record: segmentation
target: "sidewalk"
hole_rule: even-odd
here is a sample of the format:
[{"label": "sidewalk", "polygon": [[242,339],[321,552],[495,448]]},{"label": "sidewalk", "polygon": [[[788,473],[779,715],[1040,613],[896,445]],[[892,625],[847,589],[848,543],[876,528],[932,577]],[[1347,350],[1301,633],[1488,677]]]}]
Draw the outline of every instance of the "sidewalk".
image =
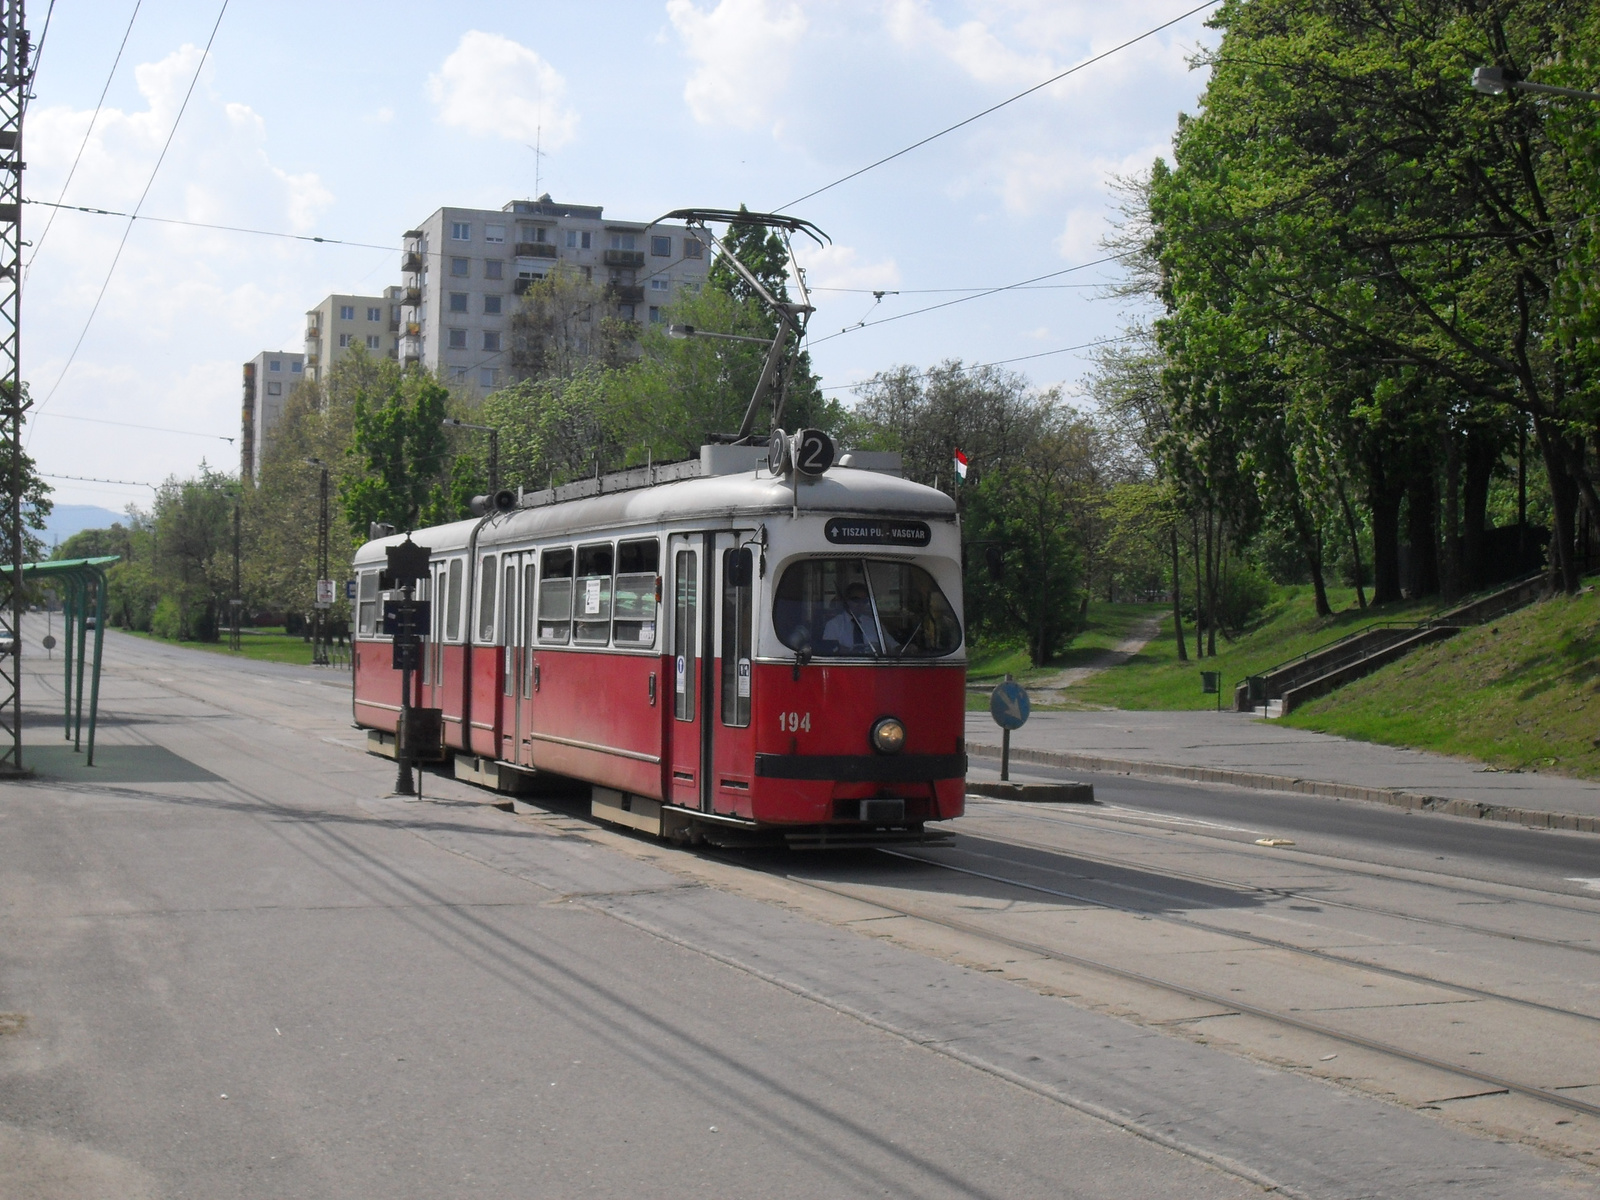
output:
[{"label": "sidewalk", "polygon": [[[1600,832],[1600,784],[1551,775],[1494,771],[1471,761],[1355,741],[1286,727],[1248,715],[1229,712],[1037,712],[1012,737],[1012,762],[1233,784],[1252,788],[1362,800],[1542,827]],[[998,758],[1001,732],[986,712],[967,713],[967,750],[972,755]]]}]

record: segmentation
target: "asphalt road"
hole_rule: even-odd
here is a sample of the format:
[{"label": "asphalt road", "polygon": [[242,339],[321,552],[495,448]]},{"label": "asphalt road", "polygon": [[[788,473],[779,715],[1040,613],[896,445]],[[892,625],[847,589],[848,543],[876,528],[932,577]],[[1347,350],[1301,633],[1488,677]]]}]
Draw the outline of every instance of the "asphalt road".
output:
[{"label": "asphalt road", "polygon": [[[1216,823],[1216,836],[1242,838],[1244,834],[1317,840],[1324,852],[1363,861],[1416,865],[1423,862],[1444,863],[1446,869],[1476,879],[1523,882],[1558,892],[1581,894],[1587,889],[1572,879],[1600,879],[1600,837],[1392,808],[1386,805],[1215,785],[1176,783],[1117,774],[1060,769],[1030,763],[1015,765],[1012,779],[1081,780],[1094,784],[1096,800],[1107,808],[1129,810],[1128,816],[1161,815]],[[974,756],[973,765],[987,777],[997,778],[998,760]]]},{"label": "asphalt road", "polygon": [[[101,768],[0,787],[0,1196],[20,1198],[602,1196],[1249,1196],[1267,1184],[1314,1197],[1596,1195],[1593,1173],[1299,1076],[1180,1040],[873,936],[872,917],[841,926],[753,896],[740,877],[761,873],[608,834],[596,839],[568,815],[513,817],[483,805],[483,793],[429,776],[430,800],[409,804],[388,796],[394,767],[362,753],[339,675],[250,665],[109,635]],[[29,678],[29,695],[45,703],[54,673]],[[58,736],[44,710],[30,727],[45,744]]]}]

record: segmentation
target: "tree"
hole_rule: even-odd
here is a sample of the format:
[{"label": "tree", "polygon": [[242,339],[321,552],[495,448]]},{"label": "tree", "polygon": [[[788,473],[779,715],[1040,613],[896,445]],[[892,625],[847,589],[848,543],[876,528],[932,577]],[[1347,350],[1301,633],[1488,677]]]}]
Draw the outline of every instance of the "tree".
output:
[{"label": "tree", "polygon": [[621,316],[615,291],[596,284],[563,264],[528,288],[511,323],[511,360],[514,374],[519,379],[567,379],[596,367],[616,368],[624,365],[637,354],[638,324]]},{"label": "tree", "polygon": [[465,514],[454,505],[445,472],[448,444],[443,425],[450,393],[431,374],[414,366],[403,370],[387,360],[379,360],[377,373],[354,388],[351,403],[352,434],[348,452],[356,468],[339,481],[338,491],[349,529],[358,540],[365,540],[370,523],[383,522],[405,530],[459,518]]},{"label": "tree", "polygon": [[152,577],[158,597],[150,628],[159,635],[176,640],[216,641],[231,590],[232,564],[232,511],[239,484],[234,477],[214,471],[202,461],[199,474],[188,480],[168,479],[157,492],[151,520],[152,546]]},{"label": "tree", "polygon": [[[45,556],[45,547],[41,535],[53,506],[50,496],[53,490],[38,473],[35,460],[24,451],[16,466],[20,472],[21,506],[23,555],[24,561],[38,561]],[[10,559],[13,535],[10,504],[8,498],[0,507],[0,536],[3,540],[3,554]],[[12,483],[14,466],[12,443],[0,443],[0,479],[8,490]],[[10,385],[0,384],[0,403],[8,402],[5,392]],[[22,386],[24,407],[31,402],[28,398],[28,386],[25,381]]]}]

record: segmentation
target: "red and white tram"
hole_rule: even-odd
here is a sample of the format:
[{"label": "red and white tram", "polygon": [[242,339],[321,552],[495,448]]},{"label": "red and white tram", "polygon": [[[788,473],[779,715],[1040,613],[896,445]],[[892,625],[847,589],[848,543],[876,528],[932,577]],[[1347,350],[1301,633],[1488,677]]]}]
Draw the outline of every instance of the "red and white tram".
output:
[{"label": "red and white tram", "polygon": [[[921,838],[925,824],[963,813],[965,665],[958,523],[950,497],[899,477],[897,455],[850,453],[820,476],[772,472],[764,449],[708,445],[697,462],[646,468],[524,497],[513,510],[413,532],[432,560],[417,597],[431,601],[431,626],[410,704],[439,710],[458,775],[505,786],[543,773],[592,785],[594,815],[663,836],[724,841],[777,831],[796,846]],[[364,544],[354,558],[357,586],[353,664],[354,716],[374,744],[392,745],[403,686],[381,623],[386,548],[403,540],[393,535]]]}]

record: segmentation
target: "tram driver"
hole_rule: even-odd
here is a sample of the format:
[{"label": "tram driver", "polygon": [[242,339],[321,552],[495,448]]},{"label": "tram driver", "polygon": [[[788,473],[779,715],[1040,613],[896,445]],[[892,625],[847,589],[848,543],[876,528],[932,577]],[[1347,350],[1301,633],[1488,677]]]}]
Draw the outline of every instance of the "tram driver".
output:
[{"label": "tram driver", "polygon": [[840,611],[830,618],[823,630],[823,642],[837,647],[836,653],[869,653],[877,657],[885,652],[882,635],[874,616],[867,585],[863,581],[855,580],[848,585],[842,598]]}]

